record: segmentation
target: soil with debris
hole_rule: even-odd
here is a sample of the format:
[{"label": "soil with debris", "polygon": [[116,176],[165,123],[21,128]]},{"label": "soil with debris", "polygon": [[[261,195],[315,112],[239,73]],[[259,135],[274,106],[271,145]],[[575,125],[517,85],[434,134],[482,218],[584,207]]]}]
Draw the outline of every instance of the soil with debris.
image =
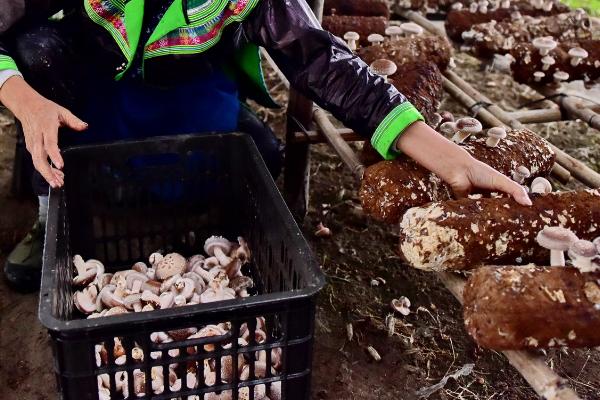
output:
[{"label": "soil with debris", "polygon": [[[357,192],[358,184],[335,153],[326,144],[312,146],[311,206],[302,228],[317,254],[328,282],[318,301],[312,393],[314,399],[416,399],[418,391],[436,384],[446,376],[462,370],[464,375],[448,380],[446,385],[431,395],[429,399],[536,399],[536,395],[524,380],[500,353],[484,350],[475,345],[463,328],[461,307],[435,276],[403,265],[396,253],[397,228],[367,219],[361,212]],[[51,352],[46,334],[37,319],[37,294],[22,295],[9,290],[3,280],[0,284],[1,325],[0,332],[0,399],[39,400],[56,398]],[[35,202],[14,199],[9,193],[15,135],[14,127],[7,113],[2,113],[0,119],[0,260],[3,265],[7,253],[33,222]],[[538,354],[585,399],[600,399],[600,351],[593,349],[557,349]],[[529,89],[513,83],[507,76],[486,71],[476,59],[460,55],[457,60],[457,72],[494,101],[508,110],[540,97]],[[600,133],[579,122],[572,121],[534,125],[530,127],[570,154],[586,162],[596,170],[600,169]],[[283,132],[284,111],[257,110],[279,134]],[[405,295],[412,302],[409,316],[391,312],[390,301]],[[333,231],[330,237],[316,237],[313,232],[320,221]],[[463,111],[452,99],[445,98],[441,107],[461,115]],[[286,95],[281,84],[274,93],[280,102],[285,103]],[[371,345],[382,359],[377,362],[367,349]],[[272,72],[268,77],[274,86],[278,81]],[[352,325],[351,339],[347,330]],[[468,364],[474,364],[471,373]]]}]

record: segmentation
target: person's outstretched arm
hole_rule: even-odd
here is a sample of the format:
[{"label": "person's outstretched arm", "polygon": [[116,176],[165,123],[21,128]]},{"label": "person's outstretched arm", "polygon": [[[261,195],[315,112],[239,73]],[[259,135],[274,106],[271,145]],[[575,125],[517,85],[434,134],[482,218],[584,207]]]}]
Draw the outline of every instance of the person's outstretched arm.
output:
[{"label": "person's outstretched arm", "polygon": [[260,0],[256,8],[242,24],[242,29],[237,32],[248,41],[258,44],[266,49],[295,89],[311,99],[368,140],[384,159],[391,159],[403,152],[439,176],[452,186],[457,196],[465,195],[474,187],[502,191],[512,195],[521,204],[530,204],[529,199],[524,189],[515,182],[486,165],[478,161],[457,145],[447,140],[425,124],[421,115],[403,95],[381,77],[371,73],[368,66],[350,50],[342,40],[323,30],[304,0]]},{"label": "person's outstretched arm", "polygon": [[[2,4],[0,8],[0,102],[11,111],[22,124],[27,150],[31,153],[34,166],[37,170],[52,187],[58,187],[64,185],[64,175],[61,170],[63,166],[63,162],[58,145],[58,129],[62,126],[67,126],[75,130],[83,130],[88,126],[65,108],[47,99],[41,95],[26,82],[18,69],[17,62],[11,55],[11,37],[11,31],[18,23],[29,22],[36,19],[45,19],[73,0],[0,0]],[[50,165],[48,158],[53,162],[54,168]]]}]

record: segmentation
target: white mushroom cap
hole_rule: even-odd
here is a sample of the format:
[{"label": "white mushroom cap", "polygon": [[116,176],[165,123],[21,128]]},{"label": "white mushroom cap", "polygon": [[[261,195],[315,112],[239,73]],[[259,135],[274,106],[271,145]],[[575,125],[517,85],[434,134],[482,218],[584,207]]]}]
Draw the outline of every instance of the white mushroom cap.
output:
[{"label": "white mushroom cap", "polygon": [[546,227],[538,233],[536,240],[540,246],[547,249],[564,251],[568,250],[572,243],[578,240],[577,236],[570,230],[562,227],[554,226],[556,227]]},{"label": "white mushroom cap", "polygon": [[506,138],[507,134],[505,128],[501,127],[492,127],[494,128],[490,128],[487,132],[488,139],[486,141],[486,145],[489,147],[496,147],[500,140]]},{"label": "white mushroom cap", "polygon": [[551,193],[553,188],[551,184],[546,178],[542,177],[536,177],[532,182],[530,187],[532,193],[544,194]]},{"label": "white mushroom cap", "polygon": [[600,237],[595,238],[592,242],[596,245],[597,251],[600,255]]},{"label": "white mushroom cap", "polygon": [[580,272],[592,272],[598,268],[591,263],[592,259],[596,257],[598,253],[597,249],[594,243],[586,240],[578,240],[573,242],[569,248],[568,254],[574,266],[580,270]]},{"label": "white mushroom cap", "polygon": [[502,127],[493,127],[488,130],[487,132],[487,136],[496,138],[503,139],[507,136],[506,129]]},{"label": "white mushroom cap", "polygon": [[482,125],[477,119],[469,117],[465,117],[460,119],[456,121],[456,128],[461,131],[466,132],[473,134],[478,133],[482,131]]},{"label": "white mushroom cap", "polygon": [[545,77],[546,74],[544,72],[540,71],[535,71],[533,75],[536,82],[538,82]]},{"label": "white mushroom cap", "polygon": [[211,256],[215,256],[215,249],[220,248],[223,253],[229,253],[231,249],[231,243],[225,238],[218,236],[211,236],[205,241],[204,248],[205,252]]},{"label": "white mushroom cap", "polygon": [[156,266],[156,278],[160,280],[164,280],[178,274],[183,274],[185,271],[187,262],[184,257],[177,253],[170,253],[163,257],[163,258]]},{"label": "white mushroom cap", "polygon": [[343,37],[346,40],[359,40],[360,36],[357,32],[351,31],[349,31],[345,33]]},{"label": "white mushroom cap", "polygon": [[408,36],[417,35],[419,35],[423,33],[424,29],[419,25],[415,23],[411,22],[405,22],[407,23],[402,23],[400,26],[404,34]]},{"label": "white mushroom cap", "polygon": [[535,38],[532,42],[533,46],[537,48],[539,51],[541,55],[546,55],[557,46],[557,42],[553,39],[548,37],[538,37],[540,38]]},{"label": "white mushroom cap", "polygon": [[452,121],[447,121],[449,122],[445,122],[440,125],[439,130],[440,132],[446,135],[450,135],[454,134],[457,130],[456,125],[456,123]]},{"label": "white mushroom cap", "polygon": [[385,34],[393,38],[397,38],[399,36],[403,34],[403,30],[400,26],[392,25],[385,29]]},{"label": "white mushroom cap", "polygon": [[519,165],[515,171],[513,171],[513,175],[512,177],[514,181],[521,184],[523,183],[525,179],[529,178],[531,175],[530,170],[526,167],[522,165]]},{"label": "white mushroom cap", "polygon": [[555,60],[554,58],[548,55],[547,55],[543,57],[542,60],[543,65],[542,70],[547,71],[550,67],[550,66],[554,65],[556,61]]},{"label": "white mushroom cap", "polygon": [[373,73],[378,75],[385,76],[393,75],[397,70],[396,64],[392,61],[385,59],[379,59],[374,61],[374,62],[370,64],[370,68]]},{"label": "white mushroom cap", "polygon": [[406,297],[402,296],[398,299],[394,299],[391,301],[391,305],[392,309],[396,311],[405,316],[409,315],[410,313],[410,308],[411,304],[410,300]]},{"label": "white mushroom cap", "polygon": [[577,66],[580,62],[582,60],[588,57],[588,53],[585,49],[578,47],[574,47],[576,48],[571,48],[568,53],[570,57],[572,57],[571,61],[571,65],[573,66]]},{"label": "white mushroom cap", "polygon": [[376,33],[372,33],[367,37],[367,41],[372,44],[375,44],[380,43],[384,41],[384,37],[381,35]]},{"label": "white mushroom cap", "polygon": [[556,71],[553,75],[555,82],[560,82],[565,81],[569,79],[569,74],[565,72],[561,71]]}]

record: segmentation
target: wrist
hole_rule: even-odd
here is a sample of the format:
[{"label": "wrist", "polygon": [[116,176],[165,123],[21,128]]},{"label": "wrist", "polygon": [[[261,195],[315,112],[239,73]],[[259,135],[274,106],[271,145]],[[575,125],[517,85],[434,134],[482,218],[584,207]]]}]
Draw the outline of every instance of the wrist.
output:
[{"label": "wrist", "polygon": [[19,120],[24,112],[23,107],[34,102],[39,94],[32,88],[25,81],[21,76],[15,75],[6,80],[0,89],[0,102],[14,114]]}]

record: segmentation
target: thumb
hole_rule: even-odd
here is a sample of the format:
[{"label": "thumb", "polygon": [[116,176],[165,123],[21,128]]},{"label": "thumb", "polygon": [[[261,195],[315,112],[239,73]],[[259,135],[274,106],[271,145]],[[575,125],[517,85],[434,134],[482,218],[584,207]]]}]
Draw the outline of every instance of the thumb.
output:
[{"label": "thumb", "polygon": [[498,174],[498,175],[494,181],[493,189],[499,190],[506,193],[511,195],[519,204],[526,206],[531,206],[532,202],[524,187],[502,174]]},{"label": "thumb", "polygon": [[66,108],[61,108],[59,115],[59,118],[62,126],[66,126],[74,130],[78,131],[82,131],[88,128],[88,124],[83,121],[77,117]]}]

